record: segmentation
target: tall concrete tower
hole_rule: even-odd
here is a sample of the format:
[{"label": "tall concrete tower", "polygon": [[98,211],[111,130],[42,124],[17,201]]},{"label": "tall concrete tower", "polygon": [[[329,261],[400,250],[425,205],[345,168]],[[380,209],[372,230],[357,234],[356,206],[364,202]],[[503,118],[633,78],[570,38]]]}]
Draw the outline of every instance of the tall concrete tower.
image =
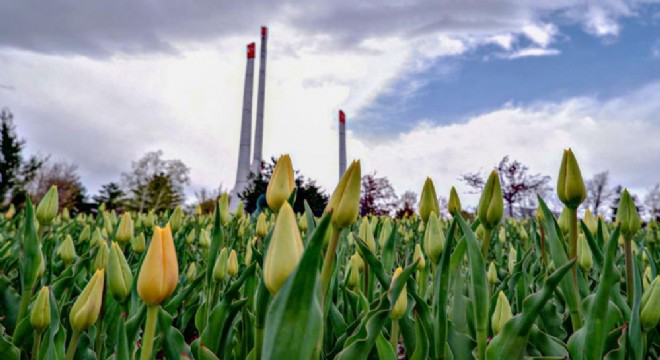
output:
[{"label": "tall concrete tower", "polygon": [[261,27],[261,42],[260,57],[257,102],[256,125],[255,131],[254,148],[252,164],[252,172],[258,173],[262,169],[263,155],[263,142],[264,120],[265,85],[266,77],[267,49],[268,27]]},{"label": "tall concrete tower", "polygon": [[341,110],[339,110],[339,170],[339,179],[341,179],[346,169],[346,137],[345,128],[346,122],[345,113]]},{"label": "tall concrete tower", "polygon": [[253,94],[254,72],[255,43],[247,44],[247,59],[245,80],[244,87],[244,93],[240,140],[238,161],[236,181],[232,195],[231,208],[235,210],[239,202],[238,195],[244,190],[247,185],[248,179],[250,172],[250,160],[252,128],[252,100]]}]

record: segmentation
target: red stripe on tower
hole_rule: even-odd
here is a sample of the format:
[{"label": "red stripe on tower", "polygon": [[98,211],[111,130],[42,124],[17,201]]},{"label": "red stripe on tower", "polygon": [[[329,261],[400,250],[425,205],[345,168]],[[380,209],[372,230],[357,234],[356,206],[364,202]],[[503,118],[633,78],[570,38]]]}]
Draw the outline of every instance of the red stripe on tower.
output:
[{"label": "red stripe on tower", "polygon": [[247,58],[250,59],[255,58],[255,43],[251,43],[247,45]]},{"label": "red stripe on tower", "polygon": [[341,123],[345,123],[346,119],[345,118],[345,114],[341,109],[339,112],[339,122]]},{"label": "red stripe on tower", "polygon": [[263,26],[262,26],[261,29],[261,33],[262,37],[268,36],[267,35],[268,30],[267,27]]}]

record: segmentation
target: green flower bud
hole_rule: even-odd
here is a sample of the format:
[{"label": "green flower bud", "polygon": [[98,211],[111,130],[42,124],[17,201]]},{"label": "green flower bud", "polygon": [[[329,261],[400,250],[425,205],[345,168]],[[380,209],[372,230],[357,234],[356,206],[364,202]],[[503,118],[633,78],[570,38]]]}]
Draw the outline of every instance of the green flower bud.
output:
[{"label": "green flower bud", "polygon": [[300,218],[298,225],[301,232],[306,232],[308,228],[307,217],[304,213]]},{"label": "green flower bud", "polygon": [[366,217],[362,219],[359,229],[358,235],[361,240],[365,242],[368,248],[374,253],[376,252],[375,240],[370,228],[369,223]]},{"label": "green flower bud", "polygon": [[297,226],[294,211],[286,201],[280,208],[273,231],[270,244],[264,262],[264,266],[263,275],[266,286],[271,293],[275,295],[298,264],[303,253],[303,246],[301,236]]},{"label": "green flower bud", "polygon": [[247,244],[246,249],[244,260],[244,264],[247,266],[249,266],[252,262],[252,258],[253,254],[252,245],[253,244],[256,242],[257,238],[255,237]]},{"label": "green flower bud", "polygon": [[496,269],[495,265],[491,260],[487,274],[487,278],[490,284],[493,285],[497,283],[498,279],[497,269]]},{"label": "green flower bud", "polygon": [[120,243],[124,244],[129,242],[133,238],[134,226],[133,221],[131,217],[129,212],[124,212],[119,223],[119,226],[116,235],[116,240]]},{"label": "green flower bud", "polygon": [[580,234],[578,238],[578,249],[577,253],[578,263],[583,270],[588,271],[593,265],[593,261],[592,254],[584,234]]},{"label": "green flower bud", "polygon": [[641,219],[639,215],[633,199],[625,188],[620,199],[616,215],[616,222],[620,224],[620,231],[624,238],[624,239],[629,240],[641,229]]},{"label": "green flower bud", "polygon": [[144,225],[148,228],[152,228],[155,224],[155,215],[153,210],[150,210],[144,220]]},{"label": "green flower bud", "polygon": [[592,213],[589,209],[586,209],[583,221],[591,233],[592,235],[596,236],[598,227],[598,223],[597,219]]},{"label": "green flower bud", "polygon": [[417,266],[416,266],[419,271],[423,270],[426,266],[426,264],[423,252],[422,252],[420,244],[415,244],[415,246],[413,256],[413,261],[418,261]]},{"label": "green flower bud", "polygon": [[260,213],[257,219],[256,228],[256,233],[258,237],[264,238],[268,233],[268,229],[266,221],[266,217],[264,213]]},{"label": "green flower bud", "polygon": [[50,296],[48,287],[44,286],[39,292],[36,299],[30,314],[30,322],[32,326],[37,333],[41,333],[50,325],[51,321]]},{"label": "green flower bud", "polygon": [[220,220],[222,225],[225,226],[227,225],[230,219],[229,210],[229,198],[227,193],[223,193],[220,197],[219,201],[218,202],[218,208],[220,212]]},{"label": "green flower bud", "polygon": [[499,334],[504,327],[507,322],[512,318],[512,312],[510,304],[507,298],[501,290],[499,293],[494,312],[493,313],[491,322],[493,334],[495,335]]},{"label": "green flower bud", "polygon": [[381,249],[385,247],[385,245],[389,238],[392,232],[392,225],[389,219],[387,218],[386,218],[382,225],[381,230],[379,234],[379,241],[378,241],[381,248]]},{"label": "green flower bud", "polygon": [[460,213],[462,211],[460,199],[455,188],[455,187],[452,186],[449,197],[448,206],[448,210],[450,214],[454,214],[456,212]]},{"label": "green flower bud", "polygon": [[356,289],[359,285],[359,277],[360,273],[359,266],[354,255],[350,259],[347,265],[348,269],[347,268],[347,273],[346,286],[351,289]]},{"label": "green flower bud", "polygon": [[569,234],[570,228],[570,223],[569,208],[564,206],[557,222],[563,235],[566,236]]},{"label": "green flower bud", "polygon": [[72,328],[77,331],[81,331],[85,330],[95,323],[100,312],[102,301],[102,297],[104,285],[104,269],[101,268],[97,270],[87,285],[72,306],[69,316],[70,323]]},{"label": "green flower bud", "polygon": [[173,212],[169,220],[169,223],[173,234],[175,234],[177,230],[182,226],[183,220],[185,216],[184,212],[181,206],[177,205],[177,206]]},{"label": "green flower bud", "polygon": [[229,254],[229,256],[227,262],[227,272],[230,277],[235,277],[238,273],[239,268],[237,256],[237,253],[232,249]]},{"label": "green flower bud", "polygon": [[132,243],[132,250],[137,253],[141,253],[145,251],[146,247],[146,241],[145,236],[143,232],[140,232],[138,236],[136,237]]},{"label": "green flower bud", "polygon": [[195,229],[192,229],[186,237],[186,243],[190,245],[194,243],[196,239],[196,233]]},{"label": "green flower bud", "polygon": [[564,150],[564,151],[557,184],[557,195],[564,205],[572,209],[576,209],[586,198],[586,188],[576,159],[571,149]]},{"label": "green flower bud", "polygon": [[94,269],[105,269],[107,265],[108,260],[110,251],[104,240],[98,247],[97,255],[96,256],[94,262]]},{"label": "green flower bud", "polygon": [[228,258],[227,249],[223,248],[217,258],[213,270],[213,277],[216,282],[220,282],[225,280],[228,274],[227,267],[227,262]]},{"label": "green flower bud", "polygon": [[78,239],[79,243],[81,243],[90,239],[91,233],[91,229],[89,224],[87,224],[83,229],[80,234]]},{"label": "green flower bud", "polygon": [[359,160],[353,162],[345,172],[334,191],[329,200],[324,213],[328,213],[332,210],[332,216],[331,220],[334,227],[342,229],[351,225],[356,222],[359,212],[359,208],[361,185],[361,166]]},{"label": "green flower bud", "polygon": [[131,270],[123,253],[117,242],[113,242],[112,245],[107,265],[108,289],[111,295],[120,303],[124,303],[130,294],[133,282],[133,276]]},{"label": "green flower bud", "polygon": [[419,213],[424,223],[427,222],[431,213],[439,214],[439,209],[438,198],[434,186],[433,182],[430,177],[427,177],[424,184],[420,198],[419,209]]},{"label": "green flower bud", "polygon": [[77,255],[75,249],[72,237],[68,234],[67,234],[63,243],[59,246],[58,253],[61,259],[66,263],[68,263],[76,259]]},{"label": "green flower bud", "polygon": [[660,319],[660,276],[656,276],[653,282],[649,286],[644,293],[641,302],[641,309],[640,318],[643,331],[647,332],[654,329]]},{"label": "green flower bud", "polygon": [[90,246],[95,246],[99,245],[105,241],[103,237],[99,228],[96,228],[94,231],[90,241]]},{"label": "green flower bud", "polygon": [[445,237],[439,220],[434,211],[429,216],[424,238],[424,246],[426,254],[431,260],[433,264],[437,264],[444,249],[445,243]]},{"label": "green flower bud", "polygon": [[70,214],[68,209],[64,207],[61,214],[62,220],[66,221],[70,220]]},{"label": "green flower bud", "polygon": [[498,241],[502,244],[504,245],[506,242],[506,231],[505,227],[500,227],[498,234]]},{"label": "green flower bud", "polygon": [[295,182],[293,166],[289,155],[285,154],[278,159],[273,170],[273,172],[267,187],[266,198],[268,205],[273,211],[277,212],[284,202],[286,202],[296,186]]},{"label": "green flower bud", "polygon": [[[390,318],[393,320],[399,320],[405,314],[407,307],[407,291],[405,284],[395,303],[390,312]],[[402,271],[402,267],[398,267],[395,271],[392,278],[391,287],[393,286],[396,280]]]},{"label": "green flower bud", "polygon": [[211,240],[209,231],[205,229],[204,229],[200,231],[199,243],[201,247],[206,249],[210,247]]},{"label": "green flower bud", "polygon": [[516,249],[512,246],[511,246],[509,251],[508,262],[508,267],[509,273],[513,274],[515,265],[516,265],[517,259],[517,253]]},{"label": "green flower bud", "polygon": [[482,225],[487,229],[494,229],[499,223],[503,214],[503,202],[502,191],[500,183],[499,176],[496,171],[492,171],[486,183],[479,202],[478,209],[478,217]]},{"label": "green flower bud", "polygon": [[189,281],[193,281],[196,276],[197,273],[196,268],[196,264],[195,262],[191,262],[186,273],[186,281],[191,282]]},{"label": "green flower bud", "polygon": [[49,225],[57,215],[58,207],[59,206],[58,199],[58,193],[57,186],[53,185],[46,194],[41,200],[37,208],[36,217],[38,221],[41,226]]},{"label": "green flower bud", "polygon": [[238,200],[239,202],[237,206],[235,214],[238,215],[243,216],[244,214],[244,204],[239,198]]}]

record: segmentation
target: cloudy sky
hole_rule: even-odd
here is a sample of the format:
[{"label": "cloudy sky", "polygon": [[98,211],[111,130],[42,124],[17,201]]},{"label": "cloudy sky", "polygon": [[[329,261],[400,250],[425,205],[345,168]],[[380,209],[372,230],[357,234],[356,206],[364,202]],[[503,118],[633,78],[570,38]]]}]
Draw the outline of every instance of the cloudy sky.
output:
[{"label": "cloudy sky", "polygon": [[[640,195],[660,180],[660,3],[656,0],[572,0],[312,1],[140,1],[0,1],[0,107],[9,107],[15,116],[19,134],[27,140],[28,151],[77,162],[84,182],[92,194],[104,183],[117,180],[146,151],[162,149],[166,158],[181,158],[191,169],[191,192],[201,188],[233,187],[237,162],[246,44],[259,39],[259,26],[270,27],[265,125],[264,158],[290,152],[295,167],[331,192],[337,180],[337,109],[345,109],[348,119],[348,157],[362,159],[363,171],[389,177],[397,192],[420,191],[425,177],[432,176],[441,195],[455,184],[463,195],[467,189],[456,178],[463,172],[492,169],[505,154],[526,163],[531,170],[556,177],[563,148],[573,148],[586,178],[608,169],[613,183],[625,185]],[[477,201],[465,194],[468,203]]]}]

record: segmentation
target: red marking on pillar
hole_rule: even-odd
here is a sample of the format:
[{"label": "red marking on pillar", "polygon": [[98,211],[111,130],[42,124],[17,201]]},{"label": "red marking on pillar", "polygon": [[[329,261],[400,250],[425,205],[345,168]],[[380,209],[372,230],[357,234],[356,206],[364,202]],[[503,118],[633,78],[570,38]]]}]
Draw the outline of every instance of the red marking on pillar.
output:
[{"label": "red marking on pillar", "polygon": [[256,57],[255,56],[255,43],[251,43],[247,45],[247,57],[248,59]]},{"label": "red marking on pillar", "polygon": [[341,110],[339,110],[339,122],[341,123],[345,123],[346,119],[345,121],[345,113]]},{"label": "red marking on pillar", "polygon": [[261,28],[261,33],[262,37],[266,37],[267,35],[268,30],[267,27],[263,26]]}]

